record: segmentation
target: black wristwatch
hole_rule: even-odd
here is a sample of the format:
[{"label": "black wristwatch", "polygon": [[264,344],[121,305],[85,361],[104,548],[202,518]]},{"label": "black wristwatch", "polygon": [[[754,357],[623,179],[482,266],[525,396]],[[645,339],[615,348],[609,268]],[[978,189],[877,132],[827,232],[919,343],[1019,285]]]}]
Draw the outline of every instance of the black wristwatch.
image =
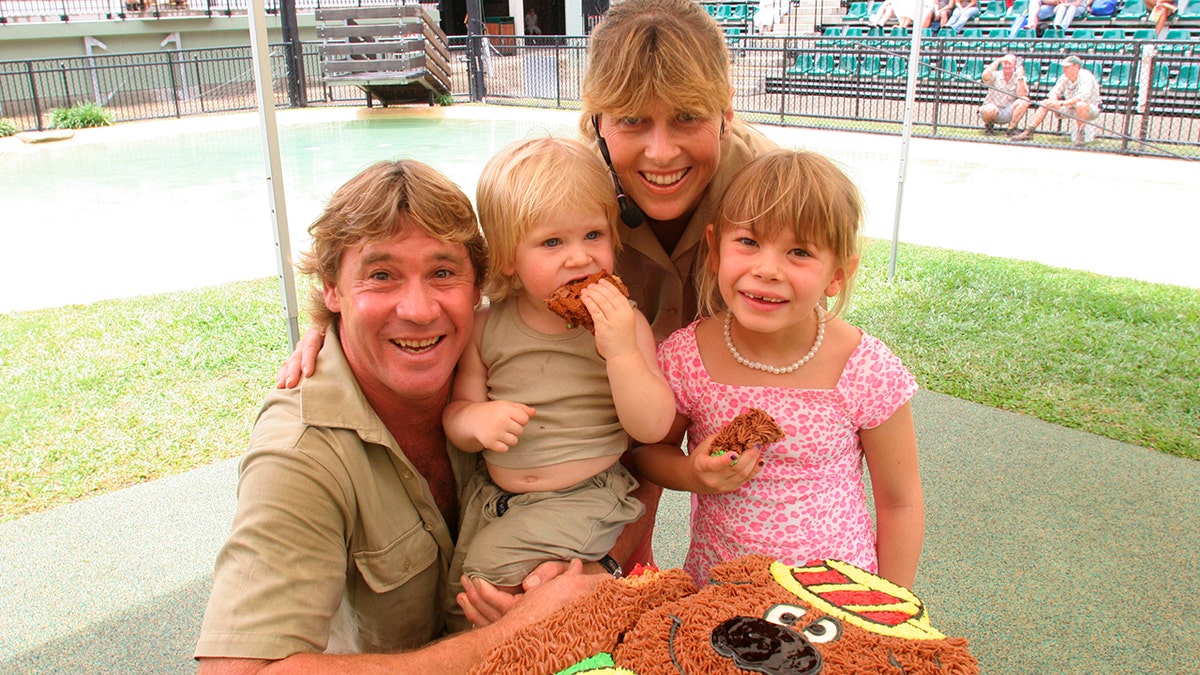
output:
[{"label": "black wristwatch", "polygon": [[619,563],[610,555],[606,555],[597,561],[604,569],[616,579],[620,579],[623,575],[623,571]]}]

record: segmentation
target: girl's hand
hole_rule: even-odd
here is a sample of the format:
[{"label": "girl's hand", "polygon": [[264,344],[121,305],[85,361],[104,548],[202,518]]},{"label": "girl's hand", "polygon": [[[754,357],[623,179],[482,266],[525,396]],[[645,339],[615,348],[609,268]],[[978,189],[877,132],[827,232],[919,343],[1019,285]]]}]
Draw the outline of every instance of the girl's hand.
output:
[{"label": "girl's hand", "polygon": [[726,453],[718,450],[716,455],[712,453],[711,445],[715,434],[703,441],[689,456],[691,468],[696,480],[706,493],[718,494],[734,491],[756,476],[763,467],[760,448],[756,446],[741,453]]},{"label": "girl's hand", "polygon": [[325,330],[313,327],[306,332],[298,342],[293,352],[278,370],[276,388],[293,388],[297,386],[302,378],[311,376],[315,370],[317,357],[323,345],[325,336]]},{"label": "girl's hand", "polygon": [[607,360],[629,353],[638,353],[636,337],[634,309],[627,298],[609,281],[604,279],[590,285],[583,289],[580,296],[583,303],[591,315],[594,324],[597,349],[600,355]]},{"label": "girl's hand", "polygon": [[471,427],[477,440],[484,449],[496,452],[506,452],[516,443],[525,426],[536,412],[534,408],[523,404],[501,400],[496,400],[473,405]]}]

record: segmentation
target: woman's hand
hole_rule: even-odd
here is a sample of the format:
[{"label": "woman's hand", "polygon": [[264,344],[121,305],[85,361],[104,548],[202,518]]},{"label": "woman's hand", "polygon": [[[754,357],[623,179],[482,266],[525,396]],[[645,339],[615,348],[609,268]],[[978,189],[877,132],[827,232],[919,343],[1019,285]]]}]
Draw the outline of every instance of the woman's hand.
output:
[{"label": "woman's hand", "polygon": [[278,371],[276,384],[276,388],[293,388],[297,386],[302,378],[311,376],[315,370],[317,357],[324,343],[325,330],[313,327],[309,329],[297,344],[295,349]]}]

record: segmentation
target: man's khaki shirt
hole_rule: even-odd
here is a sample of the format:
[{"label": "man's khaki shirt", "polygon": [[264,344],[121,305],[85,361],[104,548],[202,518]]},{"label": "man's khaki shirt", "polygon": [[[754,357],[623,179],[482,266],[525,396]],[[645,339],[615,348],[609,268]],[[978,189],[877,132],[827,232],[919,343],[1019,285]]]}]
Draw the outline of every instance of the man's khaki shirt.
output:
[{"label": "man's khaki shirt", "polygon": [[[260,414],[239,474],[238,507],[231,534],[217,558],[212,592],[194,656],[278,659],[301,652],[384,652],[419,647],[442,635],[447,577],[454,541],[428,487],[363,396],[345,358],[335,329],[329,330],[314,375],[296,389],[271,391]],[[460,490],[476,466],[477,458],[447,447]]]}]

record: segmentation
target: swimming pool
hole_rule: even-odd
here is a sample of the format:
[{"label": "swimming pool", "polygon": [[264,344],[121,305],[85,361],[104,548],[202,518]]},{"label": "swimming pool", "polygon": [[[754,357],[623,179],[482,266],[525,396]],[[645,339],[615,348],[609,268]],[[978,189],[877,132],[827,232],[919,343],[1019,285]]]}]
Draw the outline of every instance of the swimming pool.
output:
[{"label": "swimming pool", "polygon": [[[236,115],[127,124],[79,131],[71,141],[33,145],[0,138],[0,238],[6,253],[0,272],[0,313],[206,286],[276,274],[273,234],[257,114]],[[1042,262],[1054,265],[1200,288],[1200,268],[1190,257],[1200,243],[1200,232],[1178,210],[1200,198],[1200,163],[1054,150],[918,139],[910,144],[900,234],[902,241]],[[577,112],[469,105],[443,108],[286,110],[278,114],[286,205],[294,251],[306,248],[306,229],[333,190],[372,161],[416,157],[440,170],[471,194],[485,160],[508,142],[533,134],[576,135]],[[895,137],[763,126],[764,131],[782,145],[827,153],[843,166],[863,191],[868,207],[867,235],[886,239],[892,236],[901,145]]]}]

